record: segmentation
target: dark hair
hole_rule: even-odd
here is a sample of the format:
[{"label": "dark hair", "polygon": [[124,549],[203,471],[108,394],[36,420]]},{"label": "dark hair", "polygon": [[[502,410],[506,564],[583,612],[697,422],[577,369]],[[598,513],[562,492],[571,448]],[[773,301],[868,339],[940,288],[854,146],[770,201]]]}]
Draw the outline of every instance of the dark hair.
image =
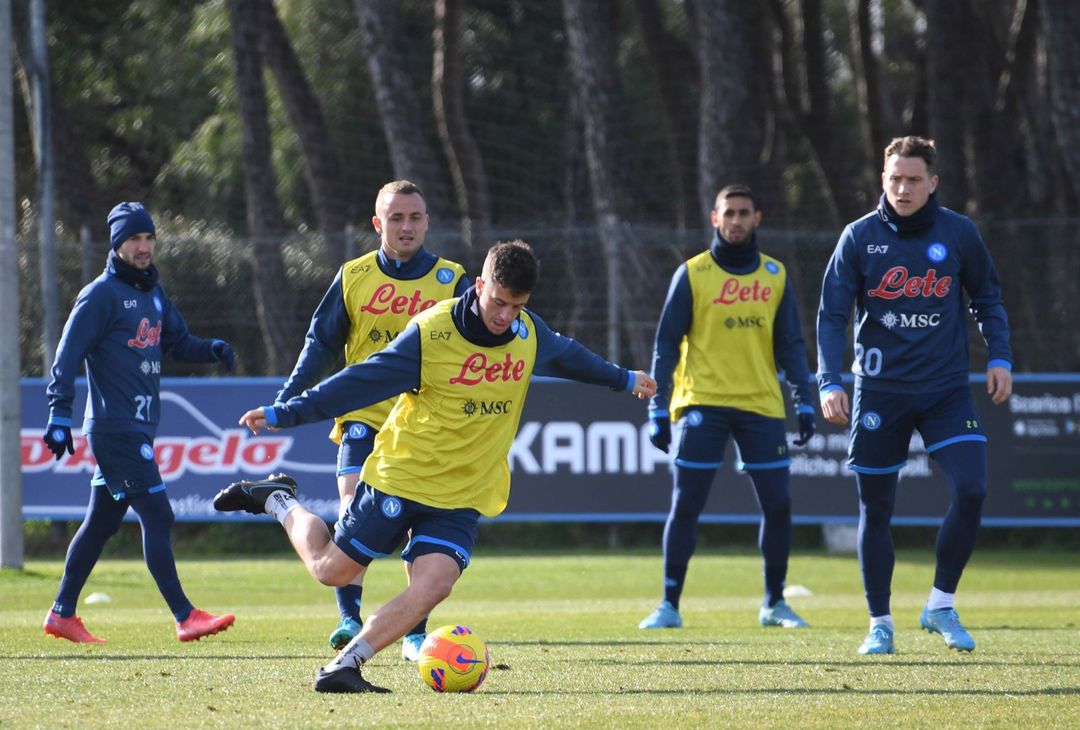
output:
[{"label": "dark hair", "polygon": [[537,284],[539,273],[539,263],[531,246],[519,238],[511,241],[497,242],[488,250],[485,263],[490,262],[491,277],[494,282],[516,294],[530,294]]},{"label": "dark hair", "polygon": [[379,202],[384,195],[399,194],[415,194],[426,200],[422,191],[416,184],[410,181],[402,179],[389,182],[382,186],[377,195],[375,205],[377,214]]},{"label": "dark hair", "polygon": [[714,209],[719,209],[720,201],[733,197],[745,197],[751,200],[753,210],[758,211],[757,202],[749,186],[744,184],[730,184],[721,189],[717,194],[714,204]]},{"label": "dark hair", "polygon": [[929,172],[933,173],[936,162],[936,149],[934,140],[918,136],[906,136],[892,139],[884,151],[884,159],[886,163],[893,154],[902,157],[919,157],[924,160]]}]

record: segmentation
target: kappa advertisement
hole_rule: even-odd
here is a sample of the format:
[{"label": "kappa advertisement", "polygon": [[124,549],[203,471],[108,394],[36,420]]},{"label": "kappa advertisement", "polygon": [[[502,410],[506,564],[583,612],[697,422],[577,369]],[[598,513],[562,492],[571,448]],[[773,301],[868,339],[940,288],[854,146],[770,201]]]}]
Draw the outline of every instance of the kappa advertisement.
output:
[{"label": "kappa advertisement", "polygon": [[[649,444],[645,403],[605,388],[539,378],[532,384],[509,459],[512,472],[511,500],[500,520],[563,521],[662,521],[668,511],[671,487],[670,458]],[[179,520],[270,519],[213,512],[212,495],[231,481],[283,471],[297,478],[303,503],[329,521],[337,518],[336,447],[328,438],[329,422],[254,436],[236,423],[246,409],[271,402],[281,382],[270,378],[162,378],[161,421],[155,445],[156,458]],[[994,408],[985,395],[985,380],[973,377],[975,403],[989,440],[990,483],[983,524],[1027,526],[1080,525],[1080,375],[1018,375],[1014,394],[1008,403]],[[56,461],[41,439],[48,412],[44,379],[25,379],[22,384],[22,463],[25,519],[81,519],[95,462],[79,429],[81,416],[74,418],[75,453]],[[797,523],[856,522],[858,514],[854,475],[844,467],[848,438],[846,429],[828,425],[818,415],[818,434],[803,448],[791,448],[794,519]],[[899,485],[895,524],[936,524],[948,507],[947,487],[916,433]],[[702,519],[711,522],[757,522],[759,512],[748,477],[735,471],[736,454],[729,443]],[[81,415],[86,395],[85,381],[80,381],[75,413]],[[793,417],[788,424],[789,442],[797,436]],[[509,417],[504,413],[478,413],[475,417]]]}]

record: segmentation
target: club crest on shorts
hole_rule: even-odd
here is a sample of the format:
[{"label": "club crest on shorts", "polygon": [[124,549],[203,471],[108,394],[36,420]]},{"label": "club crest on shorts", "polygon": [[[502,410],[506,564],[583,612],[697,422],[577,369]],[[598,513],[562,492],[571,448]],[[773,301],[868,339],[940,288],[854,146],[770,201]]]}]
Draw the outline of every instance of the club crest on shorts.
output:
[{"label": "club crest on shorts", "polygon": [[360,440],[366,437],[368,433],[368,429],[366,424],[352,424],[349,428],[345,438],[348,440]]},{"label": "club crest on shorts", "polygon": [[703,416],[701,412],[692,409],[685,414],[684,419],[686,425],[693,427],[699,426],[703,420]]},{"label": "club crest on shorts", "polygon": [[154,456],[154,451],[153,447],[149,444],[143,444],[140,448],[140,454],[142,458],[148,461],[153,460]]},{"label": "club crest on shorts", "polygon": [[876,430],[881,426],[882,422],[880,415],[875,412],[867,412],[860,418],[861,425],[866,429],[872,431]]},{"label": "club crest on shorts", "polygon": [[390,496],[386,496],[380,504],[380,508],[385,517],[395,519],[402,514],[403,508],[401,501],[396,497]]}]

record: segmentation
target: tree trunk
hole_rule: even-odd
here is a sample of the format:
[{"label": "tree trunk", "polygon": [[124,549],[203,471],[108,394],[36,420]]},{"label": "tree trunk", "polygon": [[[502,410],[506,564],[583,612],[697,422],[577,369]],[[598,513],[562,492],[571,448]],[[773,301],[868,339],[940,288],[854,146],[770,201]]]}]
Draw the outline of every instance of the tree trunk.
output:
[{"label": "tree trunk", "polygon": [[656,78],[661,103],[660,112],[675,185],[675,211],[676,225],[680,230],[697,226],[704,216],[697,192],[698,173],[697,156],[697,128],[692,101],[698,93],[698,65],[692,49],[664,28],[659,0],[635,0],[639,28]]},{"label": "tree trunk", "polygon": [[227,0],[238,112],[241,126],[242,164],[245,187],[246,215],[253,246],[254,294],[257,316],[264,342],[266,374],[284,375],[291,364],[292,344],[289,337],[288,316],[290,312],[284,286],[285,277],[279,239],[287,227],[276,193],[276,179],[271,156],[271,134],[264,86],[260,39],[263,33],[259,23],[258,0]]},{"label": "tree trunk", "polygon": [[477,241],[483,246],[491,225],[491,204],[486,173],[479,149],[468,127],[462,85],[461,39],[462,29],[462,0],[436,0],[432,86],[434,115],[442,147],[448,161],[458,208],[461,212],[462,234],[466,246],[472,248]]},{"label": "tree trunk", "polygon": [[879,62],[873,48],[873,30],[870,14],[871,0],[851,0],[849,13],[852,31],[853,56],[856,60],[856,90],[859,100],[859,107],[865,111],[861,118],[866,143],[865,154],[869,161],[879,159],[890,138],[887,129],[897,129],[895,121],[886,121],[884,94],[881,84]]},{"label": "tree trunk", "polygon": [[925,8],[927,28],[926,37],[927,57],[929,134],[935,139],[938,157],[937,172],[942,177],[937,194],[941,203],[961,212],[965,212],[970,195],[965,148],[965,139],[967,127],[965,110],[968,104],[968,86],[971,74],[980,72],[970,67],[969,63],[972,20],[968,0],[926,0]]},{"label": "tree trunk", "polygon": [[259,15],[262,57],[273,75],[291,127],[297,135],[303,156],[304,172],[311,194],[319,229],[326,238],[329,261],[335,268],[344,256],[344,230],[349,218],[349,203],[340,162],[340,157],[327,128],[321,104],[308,82],[288,35],[276,12],[272,0],[255,0],[254,9]]},{"label": "tree trunk", "polygon": [[627,349],[634,361],[645,363],[649,356],[649,336],[636,327],[626,328],[635,318],[631,312],[634,301],[628,298],[624,301],[623,292],[634,291],[647,274],[639,266],[642,257],[634,255],[635,242],[624,219],[630,199],[623,185],[626,176],[619,174],[617,149],[612,139],[614,122],[623,110],[624,103],[616,61],[616,35],[611,29],[618,10],[615,0],[564,0],[563,9],[567,32],[569,57],[576,94],[584,125],[584,145],[594,211],[607,272],[607,355],[609,359],[621,359],[624,333]]},{"label": "tree trunk", "polygon": [[1080,6],[1073,0],[1041,0],[1042,27],[1045,38],[1051,102],[1050,110],[1054,128],[1074,195],[1080,193]]},{"label": "tree trunk", "polygon": [[362,47],[366,55],[377,107],[396,177],[412,181],[424,190],[428,211],[437,219],[448,220],[455,214],[442,184],[442,167],[436,147],[426,134],[417,94],[417,85],[408,73],[409,63],[401,48],[409,46],[398,31],[398,15],[395,0],[354,0],[354,8],[358,20]]}]

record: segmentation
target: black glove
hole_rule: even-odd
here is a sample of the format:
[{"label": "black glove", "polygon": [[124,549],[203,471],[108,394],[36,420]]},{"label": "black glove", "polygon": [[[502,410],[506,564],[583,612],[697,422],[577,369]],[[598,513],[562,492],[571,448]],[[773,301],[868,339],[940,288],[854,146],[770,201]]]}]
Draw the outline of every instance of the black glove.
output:
[{"label": "black glove", "polygon": [[797,446],[803,446],[809,441],[816,431],[815,424],[815,415],[811,412],[806,412],[797,414],[798,424],[799,438],[792,443]]},{"label": "black glove", "polygon": [[228,342],[218,339],[212,342],[211,351],[218,361],[223,363],[228,372],[234,371],[236,362],[235,352]]},{"label": "black glove", "polygon": [[69,426],[60,425],[50,422],[46,427],[43,439],[47,446],[55,456],[56,460],[60,460],[63,456],[65,451],[70,454],[74,454],[74,447],[72,434]]},{"label": "black glove", "polygon": [[671,441],[671,430],[670,419],[665,416],[650,417],[649,438],[654,446],[667,454]]}]

